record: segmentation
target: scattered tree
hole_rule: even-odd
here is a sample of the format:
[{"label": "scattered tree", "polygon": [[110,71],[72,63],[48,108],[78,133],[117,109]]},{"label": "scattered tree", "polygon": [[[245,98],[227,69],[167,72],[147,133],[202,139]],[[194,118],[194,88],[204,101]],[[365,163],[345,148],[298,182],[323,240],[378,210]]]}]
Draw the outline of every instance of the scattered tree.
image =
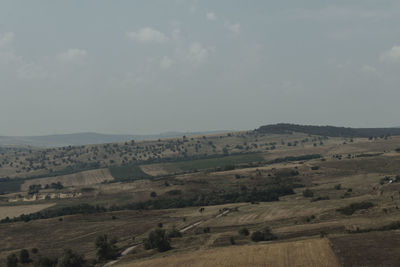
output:
[{"label": "scattered tree", "polygon": [[29,263],[31,261],[30,256],[28,250],[24,249],[23,248],[20,252],[19,256],[19,260],[22,264]]},{"label": "scattered tree", "polygon": [[15,253],[12,254],[7,257],[7,267],[17,267],[18,265],[18,259]]},{"label": "scattered tree", "polygon": [[64,253],[61,258],[58,259],[58,262],[57,267],[81,267],[85,266],[85,260],[83,256],[75,252],[70,249],[66,249],[64,252]]},{"label": "scattered tree", "polygon": [[156,248],[159,252],[163,252],[171,249],[169,237],[166,235],[166,231],[163,229],[157,229],[149,233],[148,238],[144,239],[144,246],[146,250]]},{"label": "scattered tree", "polygon": [[240,230],[238,231],[240,235],[244,236],[248,236],[249,234],[249,230],[246,228],[240,228],[242,229],[238,229]]},{"label": "scattered tree", "polygon": [[100,261],[101,260],[105,260],[116,259],[119,255],[118,249],[117,248],[115,244],[117,243],[116,239],[113,239],[109,240],[107,235],[102,235],[97,237],[95,244],[97,249],[97,255]]}]

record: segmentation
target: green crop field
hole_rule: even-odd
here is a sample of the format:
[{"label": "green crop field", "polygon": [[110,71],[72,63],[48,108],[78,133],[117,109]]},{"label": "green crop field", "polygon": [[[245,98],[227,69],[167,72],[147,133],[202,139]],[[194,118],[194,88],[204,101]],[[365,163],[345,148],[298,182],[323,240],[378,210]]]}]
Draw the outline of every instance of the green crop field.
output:
[{"label": "green crop field", "polygon": [[253,153],[247,154],[227,156],[213,158],[207,159],[203,159],[188,161],[181,161],[172,163],[168,163],[165,165],[172,165],[178,168],[183,171],[190,171],[204,169],[225,168],[223,167],[231,166],[248,163],[257,162],[263,161],[264,159],[260,154]]}]

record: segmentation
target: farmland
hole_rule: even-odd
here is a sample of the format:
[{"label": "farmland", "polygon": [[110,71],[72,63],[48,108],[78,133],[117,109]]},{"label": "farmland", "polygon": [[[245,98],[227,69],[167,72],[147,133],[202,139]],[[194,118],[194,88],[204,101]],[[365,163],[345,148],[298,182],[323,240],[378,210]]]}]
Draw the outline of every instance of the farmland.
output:
[{"label": "farmland", "polygon": [[154,259],[126,264],[116,265],[123,267],[156,266],[235,266],[291,266],[330,267],[336,267],[340,266],[334,254],[331,250],[328,239],[312,239],[306,240],[280,243],[265,245],[259,245],[245,246],[226,248],[219,248],[211,250],[201,250],[194,252],[168,256]]},{"label": "farmland", "polygon": [[[161,261],[168,266],[191,265],[194,261],[201,266],[238,262],[242,265],[305,266],[353,266],[360,262],[364,266],[377,266],[379,262],[387,262],[386,266],[397,266],[399,261],[395,254],[398,249],[397,232],[400,227],[400,182],[399,174],[400,154],[396,150],[400,145],[400,138],[396,136],[373,138],[310,136],[303,133],[277,134],[250,132],[238,132],[218,135],[117,144],[90,146],[86,150],[80,146],[45,152],[57,159],[73,151],[82,151],[78,158],[84,155],[99,158],[104,148],[112,154],[113,162],[102,163],[96,168],[88,170],[84,168],[53,172],[48,171],[38,175],[31,175],[19,165],[13,167],[20,175],[1,179],[3,193],[0,197],[0,239],[5,241],[0,244],[0,266],[7,256],[20,250],[37,248],[42,256],[54,259],[61,257],[65,248],[70,248],[84,255],[89,265],[101,266],[110,261],[97,259],[95,242],[97,237],[105,234],[115,239],[118,252],[128,251],[118,258],[115,266],[157,266]],[[146,249],[142,241],[157,229],[169,233],[174,229],[182,234],[170,238],[170,250],[161,253],[156,249]],[[147,147],[146,157],[135,161],[125,160],[124,151]],[[274,239],[253,241],[252,235],[267,227]],[[149,161],[148,155],[155,148],[162,148],[164,143],[170,147]],[[380,255],[376,259],[364,258],[365,253]],[[381,236],[387,245],[373,245]],[[16,156],[12,153],[1,155],[9,160]],[[7,166],[2,172],[5,176],[11,170]],[[240,234],[243,228],[247,229],[248,235]],[[199,150],[207,150],[207,155],[195,151]],[[170,144],[179,144],[178,150]]]}]

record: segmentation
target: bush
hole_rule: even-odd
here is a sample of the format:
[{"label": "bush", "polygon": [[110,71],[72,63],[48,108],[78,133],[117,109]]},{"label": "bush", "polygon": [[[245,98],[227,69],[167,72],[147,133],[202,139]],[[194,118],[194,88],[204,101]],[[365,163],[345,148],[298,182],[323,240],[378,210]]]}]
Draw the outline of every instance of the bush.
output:
[{"label": "bush", "polygon": [[115,244],[117,243],[116,239],[113,239],[109,240],[107,235],[101,235],[103,236],[98,236],[95,243],[97,251],[97,255],[100,261],[101,260],[107,260],[116,259],[119,255],[118,249],[117,248]]},{"label": "bush", "polygon": [[61,258],[58,259],[58,262],[57,267],[81,267],[85,266],[85,261],[83,255],[81,255],[75,252],[70,249],[68,249],[64,251],[64,253]]},{"label": "bush", "polygon": [[38,249],[36,248],[32,248],[31,251],[33,254],[37,254],[38,253]]},{"label": "bush", "polygon": [[314,194],[312,190],[308,189],[307,189],[303,191],[303,196],[309,198],[314,196]]},{"label": "bush", "polygon": [[277,239],[277,238],[271,231],[269,227],[265,227],[262,231],[258,231],[254,232],[253,233],[251,236],[251,240],[255,242],[265,241]]},{"label": "bush", "polygon": [[150,193],[150,196],[154,198],[157,196],[157,193],[153,191],[153,192]]},{"label": "bush", "polygon": [[174,228],[171,229],[168,233],[168,238],[177,238],[182,237],[182,233],[174,227]]},{"label": "bush", "polygon": [[238,231],[240,235],[244,236],[248,236],[249,234],[249,230],[246,228],[240,228],[242,229],[238,229],[240,230]]},{"label": "bush", "polygon": [[370,208],[374,206],[374,204],[370,202],[356,202],[358,203],[353,203],[348,206],[341,208],[337,209],[337,211],[343,214],[347,215],[351,215],[358,210],[361,210]]},{"label": "bush", "polygon": [[338,184],[334,186],[334,189],[339,190],[341,189],[341,184]]},{"label": "bush", "polygon": [[18,259],[15,253],[12,254],[7,257],[7,267],[17,267],[18,265]]},{"label": "bush", "polygon": [[149,233],[148,238],[144,239],[144,246],[146,250],[156,248],[159,252],[163,252],[171,249],[170,242],[170,241],[164,229],[157,229]]},{"label": "bush", "polygon": [[36,261],[34,266],[37,267],[55,267],[57,263],[57,260],[52,260],[47,257],[40,257],[38,261]]},{"label": "bush", "polygon": [[325,200],[329,200],[330,199],[329,196],[321,196],[314,198],[310,201],[312,202]]},{"label": "bush", "polygon": [[234,245],[236,244],[235,240],[233,236],[231,236],[230,238],[230,242],[233,246]]},{"label": "bush", "polygon": [[23,264],[28,263],[32,260],[30,260],[30,256],[28,250],[24,249],[23,248],[20,252],[19,257],[19,261]]}]

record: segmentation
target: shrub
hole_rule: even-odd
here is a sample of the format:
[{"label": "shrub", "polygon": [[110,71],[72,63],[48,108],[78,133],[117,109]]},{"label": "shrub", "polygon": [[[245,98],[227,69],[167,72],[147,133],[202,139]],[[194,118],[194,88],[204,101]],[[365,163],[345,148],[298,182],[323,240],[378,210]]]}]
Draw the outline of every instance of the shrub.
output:
[{"label": "shrub", "polygon": [[37,254],[38,253],[38,249],[36,248],[32,248],[31,251],[33,254]]},{"label": "shrub", "polygon": [[153,191],[153,192],[150,193],[150,196],[154,198],[157,196],[157,193]]},{"label": "shrub", "polygon": [[64,253],[61,258],[58,259],[58,262],[57,267],[81,267],[85,266],[85,260],[83,256],[75,252],[70,249],[66,249],[64,252]]},{"label": "shrub", "polygon": [[118,249],[117,248],[115,244],[117,243],[116,239],[113,239],[109,240],[107,235],[100,235],[102,236],[98,236],[95,243],[97,251],[97,255],[100,261],[101,260],[105,260],[116,259],[119,255]]},{"label": "shrub", "polygon": [[170,241],[164,229],[157,229],[149,233],[148,238],[144,239],[144,246],[146,250],[156,248],[159,252],[163,252],[171,249],[170,242]]},{"label": "shrub", "polygon": [[277,239],[277,238],[271,231],[269,227],[265,227],[262,231],[258,231],[254,232],[253,233],[251,236],[252,241],[257,242],[261,241],[265,241]]},{"label": "shrub", "polygon": [[334,186],[334,189],[339,190],[341,189],[341,184],[338,184]]},{"label": "shrub", "polygon": [[28,250],[24,249],[23,248],[20,252],[19,257],[19,261],[23,264],[28,263],[32,260],[30,260],[30,256]]},{"label": "shrub", "polygon": [[240,230],[238,231],[240,235],[244,236],[248,236],[249,234],[249,230],[246,228],[240,228],[242,229],[238,229]]},{"label": "shrub", "polygon": [[174,227],[174,228],[171,229],[168,233],[168,238],[177,238],[182,237],[182,233]]},{"label": "shrub", "polygon": [[356,202],[358,203],[353,203],[345,207],[337,209],[337,211],[343,214],[347,215],[351,215],[358,210],[361,210],[370,208],[374,206],[374,204],[370,202]]},{"label": "shrub", "polygon": [[255,242],[264,241],[264,236],[262,232],[260,231],[255,231],[257,232],[253,232],[251,236],[251,240]]},{"label": "shrub", "polygon": [[314,195],[313,191],[309,189],[305,189],[303,192],[303,196],[309,198],[314,196]]},{"label": "shrub", "polygon": [[330,199],[329,196],[321,196],[314,198],[310,201],[312,202],[325,200],[329,200]]},{"label": "shrub", "polygon": [[233,236],[231,236],[230,238],[230,242],[233,246],[234,245],[236,244],[235,240]]},{"label": "shrub", "polygon": [[52,260],[47,257],[41,257],[36,261],[34,266],[37,267],[55,267],[57,263],[57,260]]},{"label": "shrub", "polygon": [[7,257],[7,267],[17,267],[18,265],[18,259],[15,253],[12,254]]}]

